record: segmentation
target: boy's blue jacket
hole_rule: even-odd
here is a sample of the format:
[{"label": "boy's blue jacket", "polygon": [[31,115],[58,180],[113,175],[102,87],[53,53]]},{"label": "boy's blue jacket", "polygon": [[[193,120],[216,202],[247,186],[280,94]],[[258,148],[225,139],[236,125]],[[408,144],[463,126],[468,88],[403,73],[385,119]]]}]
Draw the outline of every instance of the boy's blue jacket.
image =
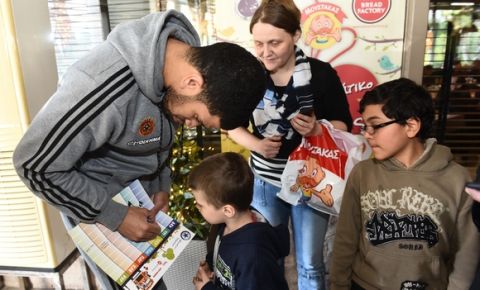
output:
[{"label": "boy's blue jacket", "polygon": [[[215,283],[209,282],[201,290],[226,289],[251,290],[287,290],[288,286],[279,263],[282,258],[286,257],[289,253],[289,235],[288,228],[283,225],[278,226],[274,228],[267,223],[261,222],[255,222],[246,225],[237,230],[222,237],[224,229],[224,224],[219,228],[220,244],[216,264]],[[213,263],[213,253],[208,253],[207,259],[210,269],[214,270]]]}]

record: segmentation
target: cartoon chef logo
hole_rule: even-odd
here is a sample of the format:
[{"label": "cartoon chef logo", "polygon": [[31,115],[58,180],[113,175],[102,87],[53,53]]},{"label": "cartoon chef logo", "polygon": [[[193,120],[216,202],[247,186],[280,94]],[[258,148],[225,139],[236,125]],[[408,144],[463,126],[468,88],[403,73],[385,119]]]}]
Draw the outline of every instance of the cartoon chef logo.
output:
[{"label": "cartoon chef logo", "polygon": [[329,3],[319,2],[303,9],[302,14],[303,32],[304,30],[303,39],[306,44],[315,49],[322,50],[328,48],[341,41],[342,25],[345,15],[339,6]]},{"label": "cartoon chef logo", "polygon": [[155,123],[153,118],[148,117],[144,119],[143,119],[139,126],[138,132],[140,136],[144,137],[150,135],[154,131],[155,127]]}]

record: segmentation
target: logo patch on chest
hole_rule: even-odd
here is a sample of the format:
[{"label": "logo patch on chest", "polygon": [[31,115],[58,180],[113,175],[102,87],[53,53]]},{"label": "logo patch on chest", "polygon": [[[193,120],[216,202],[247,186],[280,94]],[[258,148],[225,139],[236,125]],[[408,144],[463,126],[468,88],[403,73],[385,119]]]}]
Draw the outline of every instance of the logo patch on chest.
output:
[{"label": "logo patch on chest", "polygon": [[147,117],[140,123],[138,130],[139,135],[143,137],[147,136],[151,134],[152,134],[155,128],[155,122],[153,118]]},{"label": "logo patch on chest", "polygon": [[421,281],[404,281],[401,286],[400,290],[423,290],[427,289],[428,284]]}]

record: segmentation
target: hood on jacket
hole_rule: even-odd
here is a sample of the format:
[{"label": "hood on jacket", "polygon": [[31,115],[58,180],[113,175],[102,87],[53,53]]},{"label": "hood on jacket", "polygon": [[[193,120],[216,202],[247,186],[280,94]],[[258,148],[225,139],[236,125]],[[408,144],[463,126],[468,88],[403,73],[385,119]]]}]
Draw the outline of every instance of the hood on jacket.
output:
[{"label": "hood on jacket", "polygon": [[[436,139],[432,138],[428,138],[425,143],[425,149],[421,156],[414,163],[408,170],[414,171],[431,172],[438,171],[446,168],[453,159],[453,156],[450,149],[445,146],[436,144]],[[387,169],[393,171],[407,169],[399,161],[393,158],[381,161]]]},{"label": "hood on jacket", "polygon": [[290,244],[289,231],[287,226],[281,224],[275,227],[273,227],[267,223],[261,222],[255,222],[246,225],[234,232],[229,234],[229,238],[222,240],[222,243],[237,244],[245,245],[246,244],[257,244],[265,248],[273,249],[274,253],[273,254],[278,258],[282,258],[288,256],[290,249]]},{"label": "hood on jacket", "polygon": [[107,42],[111,43],[119,52],[128,64],[142,93],[154,102],[157,103],[161,101],[163,97],[164,82],[163,75],[164,60],[167,40],[172,37],[193,46],[200,46],[199,36],[192,25],[184,15],[177,11],[173,10],[163,12],[153,13],[136,20],[117,25],[107,37]]}]

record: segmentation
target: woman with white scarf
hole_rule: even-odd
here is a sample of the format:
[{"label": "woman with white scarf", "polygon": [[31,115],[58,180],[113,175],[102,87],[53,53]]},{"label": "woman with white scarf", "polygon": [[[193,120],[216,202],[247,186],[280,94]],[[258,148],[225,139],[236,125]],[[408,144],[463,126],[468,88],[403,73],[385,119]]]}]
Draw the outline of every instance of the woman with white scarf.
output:
[{"label": "woman with white scarf", "polygon": [[318,119],[328,119],[337,129],[350,130],[352,123],[347,100],[343,87],[334,69],[327,63],[306,56],[302,50],[295,45],[301,36],[300,19],[300,12],[292,0],[268,0],[262,2],[251,19],[250,30],[253,36],[256,55],[265,67],[267,87],[264,97],[257,106],[251,117],[253,132],[248,131],[245,126],[228,131],[229,137],[251,151],[250,165],[255,175],[254,195],[252,206],[262,213],[272,225],[287,224],[291,216],[295,248],[298,277],[298,289],[325,289],[324,281],[325,269],[323,261],[323,244],[328,222],[328,215],[315,210],[304,204],[292,206],[279,199],[276,195],[280,190],[281,184],[280,179],[289,155],[301,142],[302,136],[317,135],[322,134]]}]

